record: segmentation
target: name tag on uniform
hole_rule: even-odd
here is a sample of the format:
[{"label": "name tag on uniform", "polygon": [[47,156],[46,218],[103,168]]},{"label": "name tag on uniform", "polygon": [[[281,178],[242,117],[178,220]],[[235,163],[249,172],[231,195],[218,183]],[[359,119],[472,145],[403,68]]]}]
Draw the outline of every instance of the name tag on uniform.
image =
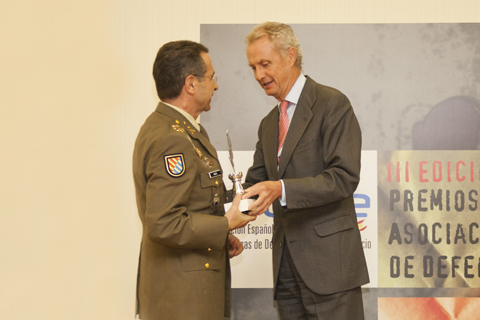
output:
[{"label": "name tag on uniform", "polygon": [[216,171],[209,172],[208,174],[210,178],[214,178],[220,176],[221,176],[221,172],[220,170],[216,170]]}]

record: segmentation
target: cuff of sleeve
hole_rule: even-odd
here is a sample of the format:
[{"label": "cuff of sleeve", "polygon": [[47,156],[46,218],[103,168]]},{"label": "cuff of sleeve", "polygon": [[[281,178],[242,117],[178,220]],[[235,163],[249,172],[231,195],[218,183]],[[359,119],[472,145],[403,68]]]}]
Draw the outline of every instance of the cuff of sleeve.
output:
[{"label": "cuff of sleeve", "polygon": [[285,207],[286,205],[287,207],[287,202],[286,198],[285,187],[283,180],[280,180],[282,187],[282,195],[279,201],[281,205]]}]

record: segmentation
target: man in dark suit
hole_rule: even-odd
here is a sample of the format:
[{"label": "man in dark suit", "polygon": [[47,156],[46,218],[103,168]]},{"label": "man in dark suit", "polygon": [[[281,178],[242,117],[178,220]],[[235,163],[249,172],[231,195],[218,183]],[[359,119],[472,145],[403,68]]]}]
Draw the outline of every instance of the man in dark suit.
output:
[{"label": "man in dark suit", "polygon": [[255,27],[246,37],[248,61],[256,79],[267,95],[275,97],[280,103],[260,123],[254,161],[246,176],[246,191],[244,198],[258,196],[257,200],[252,204],[253,214],[262,214],[273,202],[274,220],[273,252],[274,296],[277,303],[279,316],[281,320],[312,319],[345,320],[364,319],[361,285],[368,283],[369,279],[354,207],[353,193],[359,183],[361,146],[361,131],[355,115],[347,97],[337,90],[317,83],[309,77],[302,74],[302,55],[298,41],[289,25],[268,22]]},{"label": "man in dark suit", "polygon": [[174,319],[179,320],[222,320],[230,315],[230,270],[229,259],[241,253],[244,246],[228,231],[244,226],[257,217],[242,214],[238,209],[239,197],[235,198],[231,208],[226,214],[223,205],[226,199],[221,170],[216,150],[211,144],[205,129],[195,121],[201,112],[210,110],[211,97],[218,87],[214,70],[206,46],[190,41],[174,41],[161,47],[155,60],[153,73],[160,101],[156,109],[147,119],[138,134],[133,155],[133,170],[138,210],[143,229],[137,284],[137,313],[142,320]]}]

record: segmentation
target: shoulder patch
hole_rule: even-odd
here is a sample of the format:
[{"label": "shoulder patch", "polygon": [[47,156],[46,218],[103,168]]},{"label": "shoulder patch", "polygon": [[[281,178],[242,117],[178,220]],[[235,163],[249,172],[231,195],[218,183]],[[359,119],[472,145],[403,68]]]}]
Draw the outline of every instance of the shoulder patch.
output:
[{"label": "shoulder patch", "polygon": [[182,176],[185,172],[185,168],[184,155],[182,154],[176,154],[172,155],[168,155],[164,156],[165,164],[167,173],[171,176],[176,178]]}]

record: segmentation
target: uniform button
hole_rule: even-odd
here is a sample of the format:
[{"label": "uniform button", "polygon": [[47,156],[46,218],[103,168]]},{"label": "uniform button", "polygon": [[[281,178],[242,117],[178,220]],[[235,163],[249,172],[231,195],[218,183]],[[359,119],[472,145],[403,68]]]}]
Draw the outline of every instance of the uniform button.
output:
[{"label": "uniform button", "polygon": [[209,264],[209,263],[206,263],[205,266],[208,270],[210,265]]},{"label": "uniform button", "polygon": [[219,185],[219,182],[217,181],[214,182],[216,183],[214,184]]},{"label": "uniform button", "polygon": [[212,251],[212,249],[210,248],[208,248],[207,251]]}]

